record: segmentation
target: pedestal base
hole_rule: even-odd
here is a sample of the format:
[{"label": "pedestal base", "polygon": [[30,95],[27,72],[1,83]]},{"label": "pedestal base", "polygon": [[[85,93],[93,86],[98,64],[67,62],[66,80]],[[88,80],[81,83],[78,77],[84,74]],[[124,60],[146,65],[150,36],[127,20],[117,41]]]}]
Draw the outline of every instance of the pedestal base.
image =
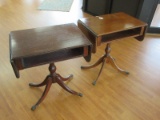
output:
[{"label": "pedestal base", "polygon": [[45,85],[46,86],[44,91],[41,97],[36,104],[32,106],[31,110],[35,110],[38,105],[43,101],[47,94],[52,84],[53,83],[57,83],[64,89],[72,94],[74,94],[82,97],[83,96],[82,94],[72,90],[73,89],[70,89],[66,84],[65,85],[63,81],[66,81],[74,77],[72,76],[74,75],[69,75],[69,76],[65,78],[60,75],[56,73],[56,65],[55,67],[54,63],[51,63],[49,66],[49,68],[50,74],[48,75],[47,76],[43,82],[38,84],[33,83],[29,83],[29,86],[34,87],[40,87]]},{"label": "pedestal base", "polygon": [[98,61],[91,65],[85,66],[81,66],[81,69],[89,69],[97,66],[102,63],[102,65],[99,72],[97,77],[96,80],[94,80],[92,84],[95,85],[103,69],[105,63],[111,63],[112,66],[119,71],[123,73],[128,75],[129,73],[129,72],[122,69],[118,67],[116,63],[115,64],[115,60],[110,54],[111,49],[110,46],[111,43],[107,43],[105,50],[105,54],[101,57],[100,58]]}]

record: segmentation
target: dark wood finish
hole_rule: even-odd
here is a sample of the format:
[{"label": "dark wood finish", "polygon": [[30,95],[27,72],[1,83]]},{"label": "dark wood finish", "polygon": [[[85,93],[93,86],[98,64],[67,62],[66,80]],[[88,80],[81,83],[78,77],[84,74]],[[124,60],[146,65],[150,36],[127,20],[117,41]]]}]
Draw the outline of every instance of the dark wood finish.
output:
[{"label": "dark wood finish", "polygon": [[83,66],[80,68],[85,69],[87,69],[95,67],[101,63],[102,63],[102,66],[99,73],[97,79],[93,82],[94,86],[99,77],[103,68],[105,62],[109,62],[118,70],[126,74],[128,74],[130,73],[124,70],[123,70],[116,65],[115,61],[110,54],[110,45],[112,41],[117,40],[124,38],[135,38],[140,41],[142,41],[144,38],[145,33],[147,25],[147,24],[143,22],[124,13],[114,13],[116,14],[101,15],[103,16],[85,18],[81,19],[78,20],[78,25],[79,27],[92,43],[93,45],[92,53],[96,53],[97,47],[98,46],[99,46],[103,43],[107,43],[106,50],[105,48],[105,53],[97,62],[92,65],[87,66]]},{"label": "dark wood finish", "polygon": [[82,69],[89,69],[97,66],[102,63],[102,65],[99,72],[97,77],[93,82],[92,84],[95,85],[103,69],[105,63],[111,63],[111,65],[119,71],[123,73],[128,75],[129,73],[129,72],[122,69],[118,67],[116,63],[115,64],[115,59],[110,55],[111,49],[110,44],[111,46],[111,43],[107,43],[105,50],[105,54],[104,55],[100,57],[98,61],[91,65],[85,66],[81,66]]},{"label": "dark wood finish", "polygon": [[160,33],[160,28],[156,27],[152,27],[151,25],[152,21],[153,18],[158,4],[160,3],[159,0],[122,0],[101,0],[100,2],[96,0],[83,0],[83,11],[88,13],[92,15],[98,16],[99,15],[110,14],[118,12],[123,12],[139,19],[148,24],[148,27],[147,32],[150,33]]},{"label": "dark wood finish", "polygon": [[46,86],[44,91],[41,97],[35,105],[33,105],[31,109],[34,110],[35,110],[38,105],[43,101],[47,94],[52,84],[53,83],[57,83],[64,89],[72,94],[79,95],[77,96],[82,96],[82,94],[80,93],[78,93],[69,88],[63,81],[66,81],[74,77],[72,76],[74,75],[69,75],[68,77],[64,78],[60,75],[56,73],[56,67],[54,63],[51,63],[49,67],[50,74],[48,75],[42,83],[38,84],[34,83],[30,83],[29,86],[34,87],[40,87],[45,85]]},{"label": "dark wood finish", "polygon": [[66,24],[62,25],[52,26],[37,28],[25,30],[16,31],[12,31],[10,34],[10,59],[15,72],[17,78],[20,77],[18,73],[19,73],[19,70],[39,65],[46,64],[53,62],[55,62],[69,59],[77,57],[82,56],[88,61],[90,61],[90,49],[91,51],[90,43],[77,27],[76,25],[71,23],[72,24]]},{"label": "dark wood finish", "polygon": [[[69,22],[77,22],[77,19],[84,17],[90,17],[90,15],[82,12],[80,8],[82,0],[74,0],[73,7],[70,12],[46,11],[37,10],[37,8],[43,0],[16,0],[12,1],[4,0],[0,0],[1,1],[7,1],[4,5],[0,7],[0,61],[0,119],[3,120],[77,120],[159,120],[160,116],[160,92],[160,61],[160,36],[154,35],[146,34],[145,39],[141,42],[132,39],[128,39],[116,41],[111,44],[112,52],[111,50],[111,55],[116,58],[118,64],[130,71],[131,75],[127,76],[119,73],[115,70],[111,68],[109,64],[106,64],[95,89],[91,84],[91,83],[98,73],[98,67],[87,70],[81,70],[79,66],[85,64],[83,57],[55,63],[58,72],[62,75],[66,75],[70,73],[74,75],[74,77],[70,82],[66,81],[68,86],[73,89],[84,94],[82,98],[68,93],[63,90],[57,84],[53,84],[47,96],[34,113],[27,109],[30,107],[36,102],[41,95],[45,86],[42,89],[36,88],[31,89],[28,85],[27,87],[28,82],[41,82],[47,73],[46,74],[48,64],[39,67],[27,69],[20,71],[20,78],[18,79],[14,76],[12,68],[8,61],[9,51],[7,36],[10,31],[28,28],[47,26],[59,24],[63,24]],[[105,43],[97,48],[99,49],[94,56],[92,53],[92,63],[98,59],[104,52]],[[67,66],[71,66],[71,70],[70,67],[66,74]]]},{"label": "dark wood finish", "polygon": [[103,15],[96,17],[83,18],[78,20],[78,25],[79,27],[82,31],[88,38],[93,44],[93,51],[91,52],[95,53],[97,48],[100,44],[123,38],[126,38],[133,37],[140,41],[142,41],[143,40],[146,29],[147,24],[131,16],[121,12],[119,13],[104,15]]},{"label": "dark wood finish", "polygon": [[76,92],[72,90],[63,83],[63,81],[65,81],[71,78],[73,76],[70,76],[66,78],[61,77],[60,75],[56,73],[56,68],[54,64],[54,62],[65,60],[69,59],[83,56],[84,57],[86,61],[90,61],[91,57],[91,48],[92,44],[90,42],[86,37],[76,25],[72,23],[68,24],[54,26],[51,26],[39,28],[29,29],[28,30],[12,31],[10,34],[10,60],[16,76],[18,78],[20,77],[19,73],[19,69],[20,70],[40,65],[45,64],[51,63],[49,69],[50,73],[43,82],[39,84],[35,84],[31,83],[29,85],[34,87],[38,87],[46,85],[46,87],[41,97],[38,101],[32,108],[33,111],[43,100],[47,94],[52,83],[58,83],[62,88],[71,93],[74,94],[81,96],[82,94]]}]

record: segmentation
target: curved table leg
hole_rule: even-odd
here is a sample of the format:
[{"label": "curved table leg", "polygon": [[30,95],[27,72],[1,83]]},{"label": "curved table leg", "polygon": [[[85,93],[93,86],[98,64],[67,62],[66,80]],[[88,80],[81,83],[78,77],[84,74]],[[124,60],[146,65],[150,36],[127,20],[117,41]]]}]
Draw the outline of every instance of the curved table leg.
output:
[{"label": "curved table leg", "polygon": [[48,75],[42,83],[29,83],[29,86],[34,87],[39,87],[43,86],[47,84],[49,75]]},{"label": "curved table leg", "polygon": [[114,59],[110,56],[111,48],[110,47],[111,43],[107,43],[105,50],[105,54],[101,57],[100,58],[98,61],[91,65],[85,66],[81,66],[81,69],[89,69],[97,66],[102,63],[102,65],[97,77],[95,81],[94,80],[92,84],[95,85],[98,79],[99,78],[104,66],[105,61],[107,63],[111,63],[111,65],[119,71],[128,75],[130,73],[127,71],[123,70],[116,65],[118,64],[116,64]]},{"label": "curved table leg", "polygon": [[102,63],[102,65],[97,77],[95,81],[92,82],[93,85],[96,85],[96,83],[104,67],[104,65],[106,61],[105,58]]},{"label": "curved table leg", "polygon": [[65,78],[60,75],[56,73],[56,65],[55,67],[54,63],[51,63],[49,67],[50,75],[54,76],[53,77],[53,82],[57,83],[64,89],[72,94],[79,95],[77,96],[82,96],[82,94],[80,93],[78,93],[72,90],[65,84],[64,83],[63,81],[66,81],[74,77],[72,76],[74,75],[69,75],[69,76]]},{"label": "curved table leg", "polygon": [[70,93],[73,94],[77,95],[82,97],[83,95],[80,93],[76,92],[71,89],[65,84],[64,83],[62,78],[61,80],[62,77],[61,76],[57,74],[56,79],[56,83],[57,83],[64,89]]},{"label": "curved table leg", "polygon": [[40,87],[46,85],[45,89],[41,97],[36,104],[32,106],[31,110],[35,110],[38,105],[43,101],[47,94],[52,84],[53,83],[57,83],[64,89],[70,93],[73,94],[80,96],[84,96],[82,94],[75,91],[74,91],[67,86],[63,81],[66,81],[74,77],[73,76],[72,74],[67,77],[65,77],[65,78],[60,75],[56,73],[56,65],[55,67],[54,63],[52,63],[49,65],[49,69],[50,73],[45,79],[42,83],[37,84],[33,83],[29,83],[29,86],[34,87]]},{"label": "curved table leg", "polygon": [[43,101],[47,94],[52,84],[52,79],[53,78],[49,77],[46,79],[46,86],[44,91],[41,97],[36,104],[32,106],[31,110],[33,110],[34,111],[39,104]]},{"label": "curved table leg", "polygon": [[58,78],[59,76],[62,81],[66,81],[72,79],[73,77],[73,75],[71,73],[70,75],[66,77],[62,77],[61,75],[57,74],[58,76]]},{"label": "curved table leg", "polygon": [[109,59],[109,61],[114,68],[115,68],[120,72],[128,75],[129,73],[129,72],[122,69],[118,67],[116,63],[114,58],[110,56],[108,57]]},{"label": "curved table leg", "polygon": [[100,58],[98,61],[91,65],[85,66],[81,66],[81,69],[89,69],[97,66],[102,63],[103,63],[103,61],[106,57],[106,55],[104,55],[101,57]]}]

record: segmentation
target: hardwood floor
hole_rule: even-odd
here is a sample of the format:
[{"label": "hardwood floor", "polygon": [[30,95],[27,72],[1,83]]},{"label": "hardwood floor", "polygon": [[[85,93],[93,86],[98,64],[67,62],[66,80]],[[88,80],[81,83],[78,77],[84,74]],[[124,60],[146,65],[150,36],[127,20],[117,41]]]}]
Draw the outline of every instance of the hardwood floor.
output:
[{"label": "hardwood floor", "polygon": [[[95,87],[91,83],[96,77],[100,67],[88,70],[81,70],[79,66],[87,64],[83,58],[78,58],[56,63],[57,71],[66,76],[71,73],[74,75],[73,80],[66,82],[70,88],[83,93],[83,97],[74,96],[64,90],[56,84],[53,84],[46,98],[34,112],[30,110],[31,106],[37,102],[43,91],[44,87],[40,88],[30,88],[28,85],[29,82],[41,82],[48,73],[48,65],[39,66],[20,71],[21,76],[18,80],[15,76],[9,60],[9,35],[10,31],[24,29],[67,23],[72,22],[76,23],[79,18],[91,16],[81,11],[81,6],[82,0],[74,0],[72,7],[70,12],[42,11],[37,10],[37,8],[40,4],[41,0],[7,0],[0,8],[0,86],[0,120],[159,120],[160,116],[160,49],[160,36],[146,35],[144,41],[140,42],[133,39],[126,39],[114,42],[113,41],[111,55],[116,58],[117,64],[124,69],[129,70],[130,75],[126,76],[113,69],[110,65],[106,65]],[[91,63],[93,63],[104,53],[105,43],[99,47],[97,53],[92,55],[92,59]]]}]

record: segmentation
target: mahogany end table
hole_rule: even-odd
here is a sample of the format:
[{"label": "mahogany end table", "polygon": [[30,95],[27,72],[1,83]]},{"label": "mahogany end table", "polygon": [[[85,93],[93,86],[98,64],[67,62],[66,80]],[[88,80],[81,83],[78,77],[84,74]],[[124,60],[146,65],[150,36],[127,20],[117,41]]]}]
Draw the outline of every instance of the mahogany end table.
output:
[{"label": "mahogany end table", "polygon": [[16,76],[18,78],[20,77],[19,70],[22,70],[28,68],[45,64],[50,64],[49,67],[49,75],[47,75],[43,82],[38,84],[33,83],[29,83],[29,86],[34,87],[40,87],[45,85],[46,86],[44,91],[41,97],[37,102],[37,103],[30,109],[35,110],[38,105],[43,101],[47,94],[52,84],[53,83],[57,83],[64,89],[72,94],[79,95],[77,96],[82,96],[82,94],[75,91],[74,91],[67,86],[64,82],[65,81],[72,78],[73,76],[74,75],[69,75],[69,76],[65,78],[60,75],[61,74],[56,73],[56,67],[54,63],[60,61],[84,56],[85,60],[89,62],[91,58],[91,51],[92,45],[91,43],[76,25],[72,23],[68,24],[58,25],[31,29],[15,31],[12,31],[9,36],[10,38],[10,61]]},{"label": "mahogany end table", "polygon": [[87,18],[83,18],[78,20],[78,26],[91,42],[92,42],[93,46],[92,52],[95,53],[96,53],[97,47],[101,45],[103,43],[107,43],[105,50],[105,53],[98,61],[91,65],[80,67],[83,69],[89,69],[95,67],[100,64],[102,63],[102,66],[100,70],[96,79],[92,84],[95,85],[101,73],[105,63],[111,63],[111,65],[119,71],[126,74],[128,74],[130,73],[118,67],[116,63],[115,64],[115,59],[110,55],[111,47],[110,49],[111,42],[115,40],[119,40],[123,38],[135,38],[140,41],[142,41],[144,38],[145,33],[147,25],[147,24],[135,18],[124,13],[120,12],[120,13],[109,14],[98,16],[95,17],[95,16]]}]

